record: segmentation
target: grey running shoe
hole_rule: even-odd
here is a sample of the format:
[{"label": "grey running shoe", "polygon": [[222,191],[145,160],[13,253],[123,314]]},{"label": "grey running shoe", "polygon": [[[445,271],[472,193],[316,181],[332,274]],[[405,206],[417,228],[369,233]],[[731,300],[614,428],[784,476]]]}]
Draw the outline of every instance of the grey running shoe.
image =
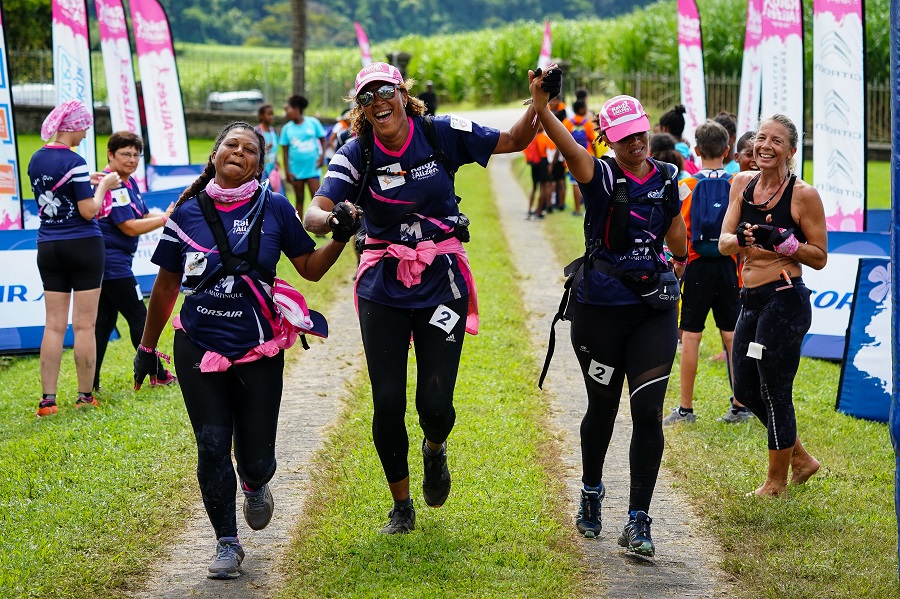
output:
[{"label": "grey running shoe", "polygon": [[652,520],[646,512],[638,511],[633,518],[630,518],[618,540],[618,545],[625,548],[630,552],[647,557],[653,557],[655,554],[655,547],[651,539],[650,527]]},{"label": "grey running shoe", "polygon": [[449,495],[451,484],[451,478],[447,463],[447,446],[445,441],[440,453],[434,457],[428,454],[426,441],[423,439],[422,449],[424,472],[422,488],[426,505],[430,507],[441,507]]},{"label": "grey running shoe", "polygon": [[587,538],[594,538],[602,531],[601,514],[602,501],[605,496],[605,487],[601,484],[598,491],[588,491],[582,488],[580,507],[576,519],[576,526],[579,532]]},{"label": "grey running shoe", "polygon": [[239,577],[241,575],[240,566],[245,555],[244,551],[237,537],[221,537],[218,541],[215,557],[208,569],[208,578],[213,579],[230,579]]},{"label": "grey running shoe", "polygon": [[662,422],[662,426],[670,426],[678,422],[682,422],[688,424],[692,424],[696,422],[696,415],[692,413],[683,413],[680,411],[680,407],[675,407],[669,415],[664,418]]},{"label": "grey running shoe", "polygon": [[403,508],[394,508],[389,513],[390,522],[380,530],[380,534],[405,534],[415,529],[415,508],[411,505]]},{"label": "grey running shoe", "polygon": [[244,492],[243,514],[248,525],[254,530],[262,530],[268,525],[272,517],[274,510],[274,500],[267,483],[260,489],[252,493]]},{"label": "grey running shoe", "polygon": [[717,419],[718,422],[733,424],[739,424],[749,422],[751,412],[745,408],[736,411],[732,409],[728,410],[725,415]]}]

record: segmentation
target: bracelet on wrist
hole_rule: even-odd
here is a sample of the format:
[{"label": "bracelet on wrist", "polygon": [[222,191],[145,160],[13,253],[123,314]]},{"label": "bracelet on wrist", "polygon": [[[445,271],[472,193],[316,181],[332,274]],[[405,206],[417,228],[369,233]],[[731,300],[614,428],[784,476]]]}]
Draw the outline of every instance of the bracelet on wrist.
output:
[{"label": "bracelet on wrist", "polygon": [[673,261],[676,263],[681,264],[686,264],[688,260],[688,254],[686,253],[685,255],[681,256],[675,255],[674,252],[671,256]]}]

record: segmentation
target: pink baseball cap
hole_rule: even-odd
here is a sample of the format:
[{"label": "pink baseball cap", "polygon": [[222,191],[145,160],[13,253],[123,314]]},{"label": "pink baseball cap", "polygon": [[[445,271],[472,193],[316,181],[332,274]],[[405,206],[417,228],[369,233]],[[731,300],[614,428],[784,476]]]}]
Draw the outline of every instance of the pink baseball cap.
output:
[{"label": "pink baseball cap", "polygon": [[626,95],[619,95],[608,100],[599,111],[599,125],[601,130],[611,142],[617,142],[626,137],[635,133],[646,132],[650,129],[649,120],[641,104],[636,98]]},{"label": "pink baseball cap", "polygon": [[375,62],[363,68],[357,75],[355,81],[355,94],[357,94],[368,84],[374,82],[384,82],[396,85],[402,85],[404,81],[400,71],[395,67],[383,62]]}]

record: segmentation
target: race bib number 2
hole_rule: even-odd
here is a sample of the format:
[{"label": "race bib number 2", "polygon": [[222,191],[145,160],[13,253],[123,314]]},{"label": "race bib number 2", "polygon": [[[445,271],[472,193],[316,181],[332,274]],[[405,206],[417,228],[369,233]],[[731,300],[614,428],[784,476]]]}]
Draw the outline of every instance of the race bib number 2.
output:
[{"label": "race bib number 2", "polygon": [[602,364],[592,359],[589,367],[588,374],[590,377],[600,384],[605,385],[609,384],[614,371],[613,367]]},{"label": "race bib number 2", "polygon": [[440,328],[449,334],[460,318],[460,315],[441,303],[436,309],[429,322],[431,324]]}]

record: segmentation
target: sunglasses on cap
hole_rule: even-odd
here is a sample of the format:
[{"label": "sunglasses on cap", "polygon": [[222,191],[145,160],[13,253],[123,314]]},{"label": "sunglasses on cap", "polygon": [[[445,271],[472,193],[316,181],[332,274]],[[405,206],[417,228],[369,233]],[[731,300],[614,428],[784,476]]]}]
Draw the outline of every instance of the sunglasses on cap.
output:
[{"label": "sunglasses on cap", "polygon": [[373,91],[368,91],[357,94],[356,99],[357,103],[362,107],[366,107],[372,104],[375,100],[375,95],[377,95],[384,100],[394,99],[398,85],[384,85]]}]

